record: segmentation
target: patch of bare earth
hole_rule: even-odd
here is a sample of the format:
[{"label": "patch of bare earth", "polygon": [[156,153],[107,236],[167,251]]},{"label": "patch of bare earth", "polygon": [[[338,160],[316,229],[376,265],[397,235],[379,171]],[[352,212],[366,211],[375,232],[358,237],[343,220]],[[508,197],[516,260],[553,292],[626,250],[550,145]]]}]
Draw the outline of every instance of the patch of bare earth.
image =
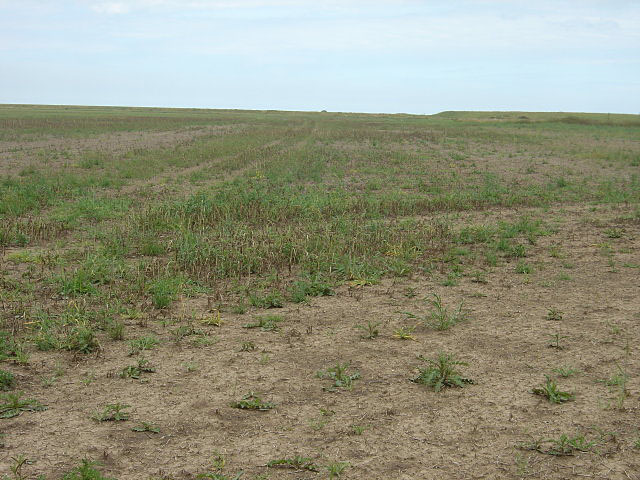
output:
[{"label": "patch of bare earth", "polygon": [[[97,358],[60,353],[35,353],[29,366],[6,366],[18,377],[18,389],[50,406],[47,410],[3,421],[2,473],[9,474],[9,458],[25,453],[34,463],[25,468],[31,478],[43,473],[54,478],[84,457],[101,460],[105,474],[124,480],[155,478],[191,479],[209,468],[214,451],[226,455],[228,475],[244,470],[244,479],[266,474],[279,479],[326,478],[326,473],[269,469],[264,465],[272,459],[300,455],[313,458],[317,463],[350,462],[342,478],[355,479],[599,478],[640,479],[640,455],[633,445],[640,426],[632,421],[640,412],[639,360],[635,352],[640,336],[640,225],[616,220],[625,209],[591,211],[578,207],[535,212],[546,222],[559,224],[557,232],[529,246],[530,275],[517,274],[514,262],[506,262],[486,274],[487,283],[476,283],[464,276],[456,286],[445,287],[439,274],[386,281],[370,287],[341,287],[335,295],[269,312],[253,310],[243,315],[224,313],[221,327],[194,324],[214,339],[212,345],[195,347],[193,335],[179,340],[171,332],[189,319],[208,315],[207,298],[184,299],[173,310],[127,321],[127,339],[156,334],[161,346],[143,354],[158,370],[137,380],[117,376],[124,367],[137,363],[137,356],[128,356],[128,342],[105,341]],[[417,374],[418,354],[433,358],[440,351],[453,353],[468,364],[462,371],[476,383],[436,393],[410,381]],[[451,309],[463,301],[470,319],[444,332],[434,331],[402,312],[428,318],[430,294],[437,292]],[[582,435],[596,442],[595,452],[576,452],[567,456],[552,456],[516,447],[522,442],[560,437]],[[530,393],[554,368],[571,365],[578,373],[557,381],[563,390],[575,392],[575,400],[558,406]],[[351,390],[323,391],[331,382],[317,378],[315,372],[345,361],[362,374]],[[97,423],[90,416],[102,406],[118,402],[131,405],[130,421]],[[229,405],[251,391],[276,404],[275,410],[262,412],[234,409]],[[617,373],[620,366],[628,372],[627,396],[619,406],[611,389],[600,381]],[[275,313],[285,317],[279,332],[242,328],[257,315]],[[522,210],[498,210],[467,215],[469,224],[522,215]],[[355,325],[381,321],[379,338],[365,340]],[[416,326],[413,340],[398,340],[392,333],[402,326]],[[136,433],[130,429],[142,421],[156,425],[161,433]],[[42,383],[58,365],[64,372],[49,389]],[[548,309],[562,310],[562,320],[548,320]],[[609,239],[606,228],[620,228],[623,236]],[[560,335],[562,349],[549,347],[555,334]],[[603,252],[604,244],[614,253],[615,266]],[[240,351],[246,342],[253,342],[256,350]],[[551,247],[561,254],[550,256]]]}]

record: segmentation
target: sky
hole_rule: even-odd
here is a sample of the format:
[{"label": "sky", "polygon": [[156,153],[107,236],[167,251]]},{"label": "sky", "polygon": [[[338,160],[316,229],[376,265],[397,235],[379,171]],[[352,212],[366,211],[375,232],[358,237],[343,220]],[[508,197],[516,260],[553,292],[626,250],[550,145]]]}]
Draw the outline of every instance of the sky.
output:
[{"label": "sky", "polygon": [[434,113],[447,110],[499,110],[640,113],[640,0],[193,0],[0,0],[0,103],[110,105],[406,113]]}]

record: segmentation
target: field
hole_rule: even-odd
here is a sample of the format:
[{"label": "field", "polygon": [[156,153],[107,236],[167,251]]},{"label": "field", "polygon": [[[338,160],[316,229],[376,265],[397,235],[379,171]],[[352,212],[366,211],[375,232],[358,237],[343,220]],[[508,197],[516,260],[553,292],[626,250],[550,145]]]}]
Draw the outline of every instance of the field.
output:
[{"label": "field", "polygon": [[571,478],[640,479],[640,116],[629,115],[502,112],[446,112],[431,116],[3,105],[0,116],[0,479],[139,479],[466,479]]}]

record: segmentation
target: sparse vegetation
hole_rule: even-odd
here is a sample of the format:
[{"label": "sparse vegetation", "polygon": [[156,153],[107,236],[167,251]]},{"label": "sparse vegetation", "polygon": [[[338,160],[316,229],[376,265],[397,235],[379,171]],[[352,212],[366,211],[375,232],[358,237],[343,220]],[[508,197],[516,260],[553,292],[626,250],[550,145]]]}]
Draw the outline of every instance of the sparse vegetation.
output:
[{"label": "sparse vegetation", "polygon": [[550,403],[562,403],[574,400],[576,394],[569,392],[560,390],[556,382],[550,376],[545,376],[546,380],[545,383],[538,387],[532,389],[533,394],[545,397]]},{"label": "sparse vegetation", "polygon": [[467,384],[473,383],[473,380],[462,376],[458,369],[459,366],[467,366],[467,363],[456,359],[454,355],[441,352],[435,360],[426,358],[421,356],[420,358],[423,362],[427,363],[427,367],[418,367],[419,374],[412,381],[419,384],[429,386],[436,392],[438,392],[447,387],[463,387]]},{"label": "sparse vegetation", "polygon": [[254,410],[265,411],[275,408],[275,404],[271,402],[265,401],[258,395],[252,392],[250,392],[242,397],[239,401],[232,402],[231,405],[233,408]]},{"label": "sparse vegetation", "polygon": [[[226,111],[5,105],[0,107],[0,409],[7,417],[0,444],[14,459],[3,465],[8,476],[20,461],[22,477],[105,480],[103,475],[170,480],[185,477],[220,480],[313,476],[312,464],[321,478],[386,477],[399,470],[414,476],[424,468],[420,458],[399,453],[425,440],[443,478],[471,472],[449,447],[501,461],[483,466],[485,476],[559,477],[608,475],[598,463],[570,459],[596,452],[613,465],[633,465],[639,448],[635,423],[637,357],[629,352],[640,340],[635,326],[640,317],[631,292],[638,272],[637,241],[640,235],[639,123],[636,116],[503,112],[449,112],[428,116],[230,110]],[[510,473],[504,460],[514,457],[508,424],[528,433],[568,424],[616,426],[615,442],[553,429],[520,452]],[[512,403],[535,401],[521,386],[521,379],[540,374],[542,367],[553,376],[536,388],[545,401],[568,401],[578,391],[575,407],[553,408],[553,419],[524,413]],[[395,446],[374,462],[347,456],[371,442]],[[468,386],[467,370],[484,388],[453,389],[426,405],[423,390]],[[260,446],[284,447],[285,437],[293,451],[268,467]],[[78,449],[68,464],[68,437],[89,448],[98,435],[100,452]],[[400,433],[417,414],[428,415],[428,428]],[[164,450],[166,459],[135,453],[146,446]],[[412,381],[406,361],[425,352]],[[126,462],[117,456],[129,440],[138,444]],[[105,468],[79,458],[104,453]],[[331,459],[344,454],[354,471]],[[541,461],[536,452],[569,458]],[[98,403],[94,427],[83,428]],[[262,414],[230,409],[230,400],[237,409],[276,411]],[[492,432],[491,443],[480,440],[482,431]],[[174,451],[184,445],[188,463]],[[426,438],[445,431],[442,441]],[[473,359],[473,369],[457,359]],[[242,396],[250,387],[262,393]]]},{"label": "sparse vegetation", "polygon": [[323,379],[325,378],[333,381],[333,385],[329,387],[324,387],[323,390],[330,391],[334,391],[337,389],[352,389],[354,381],[360,379],[360,373],[356,371],[352,373],[347,372],[350,367],[349,363],[342,363],[338,362],[335,366],[322,371],[317,372],[317,377]]}]

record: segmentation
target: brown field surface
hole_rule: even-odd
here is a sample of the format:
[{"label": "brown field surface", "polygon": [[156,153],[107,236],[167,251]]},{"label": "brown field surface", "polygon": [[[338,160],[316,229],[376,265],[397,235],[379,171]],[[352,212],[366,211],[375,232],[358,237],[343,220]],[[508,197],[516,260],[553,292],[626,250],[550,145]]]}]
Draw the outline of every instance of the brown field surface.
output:
[{"label": "brown field surface", "polygon": [[632,115],[507,112],[446,112],[431,116],[249,111],[145,109],[3,105],[0,116],[0,478],[13,480],[354,479],[640,479],[640,119]]}]

